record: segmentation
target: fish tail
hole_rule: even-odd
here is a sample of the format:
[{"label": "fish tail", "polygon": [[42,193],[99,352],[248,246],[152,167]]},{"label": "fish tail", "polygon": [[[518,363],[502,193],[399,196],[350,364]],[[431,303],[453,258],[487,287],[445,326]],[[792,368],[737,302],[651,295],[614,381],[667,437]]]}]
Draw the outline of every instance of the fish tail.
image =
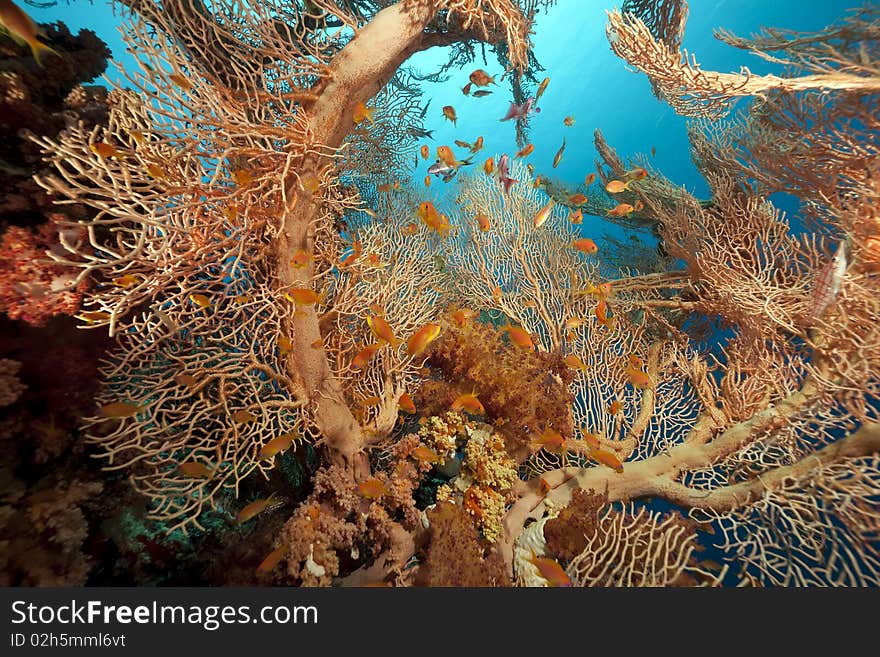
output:
[{"label": "fish tail", "polygon": [[57,51],[35,38],[27,43],[29,45],[34,58],[37,64],[41,67],[43,66],[42,59],[43,54],[50,53],[56,56],[61,57],[61,56]]}]

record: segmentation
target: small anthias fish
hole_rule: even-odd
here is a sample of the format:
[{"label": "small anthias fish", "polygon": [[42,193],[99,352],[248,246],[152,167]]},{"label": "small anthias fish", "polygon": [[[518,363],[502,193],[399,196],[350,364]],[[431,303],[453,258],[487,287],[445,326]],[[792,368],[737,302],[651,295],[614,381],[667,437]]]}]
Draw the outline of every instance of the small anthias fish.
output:
[{"label": "small anthias fish", "polygon": [[98,414],[103,417],[110,418],[123,418],[133,416],[137,414],[141,407],[129,402],[113,402],[102,405],[99,409]]},{"label": "small anthias fish", "polygon": [[441,459],[439,455],[433,450],[425,446],[420,445],[411,451],[409,455],[421,462],[430,463],[438,463]]},{"label": "small anthias fish", "polygon": [[478,152],[483,148],[484,138],[480,135],[475,142],[471,145],[470,152],[474,154]]},{"label": "small anthias fish", "polygon": [[580,225],[583,221],[583,211],[579,209],[578,210],[574,210],[570,212],[569,216],[569,220],[572,224],[576,225]]},{"label": "small anthias fish", "polygon": [[96,142],[89,145],[91,151],[100,157],[105,158],[114,158],[119,159],[122,155],[120,151],[113,145],[105,142]]},{"label": "small anthias fish", "polygon": [[547,583],[549,587],[570,587],[573,585],[570,578],[560,564],[554,559],[547,557],[538,557],[532,549],[531,556],[528,560],[538,571],[540,575]]},{"label": "small anthias fish", "polygon": [[28,45],[37,64],[42,67],[42,56],[46,53],[50,53],[60,57],[61,55],[47,45],[38,40],[39,29],[34,21],[20,8],[10,0],[0,0],[0,25],[9,35],[16,42]]},{"label": "small anthias fish", "polygon": [[545,77],[539,85],[535,95],[535,101],[539,100],[548,86],[550,81],[550,77]]},{"label": "small anthias fish", "polygon": [[189,294],[189,300],[193,303],[197,305],[202,308],[207,308],[211,306],[211,300],[207,295],[200,293]]},{"label": "small anthias fish", "polygon": [[562,159],[563,154],[566,147],[566,141],[564,137],[561,146],[555,155],[553,160],[552,167],[555,168],[558,166]]},{"label": "small anthias fish", "polygon": [[258,454],[258,459],[266,459],[271,458],[280,453],[285,451],[290,448],[294,441],[295,433],[285,433],[274,438],[262,446]]},{"label": "small anthias fish", "polygon": [[606,184],[605,188],[607,192],[614,194],[620,193],[628,189],[628,185],[624,182],[619,180],[611,180]]},{"label": "small anthias fish", "polygon": [[598,252],[598,247],[592,239],[588,238],[580,238],[574,240],[572,245],[579,252],[587,254],[594,254]]},{"label": "small anthias fish", "polygon": [[476,90],[478,91],[474,91],[472,95],[477,98],[484,97],[493,93],[491,90]]},{"label": "small anthias fish", "polygon": [[607,214],[610,216],[615,217],[626,216],[633,212],[635,208],[633,205],[626,203],[620,203],[609,211]]},{"label": "small anthias fish", "polygon": [[376,315],[367,315],[366,320],[371,331],[377,339],[390,345],[394,348],[398,347],[403,341],[395,336],[390,325],[383,317]]},{"label": "small anthias fish", "polygon": [[819,318],[831,304],[835,301],[848,265],[846,255],[845,240],[841,240],[833,257],[824,265],[815,278],[810,299],[810,318],[814,320]]},{"label": "small anthias fish", "polygon": [[177,471],[185,476],[193,478],[207,479],[211,477],[214,471],[201,462],[195,461],[188,461],[178,465]]},{"label": "small anthias fish", "polygon": [[563,362],[568,368],[583,371],[587,371],[588,367],[582,360],[582,359],[575,354],[568,354],[563,358]]},{"label": "small anthias fish", "polygon": [[268,509],[279,501],[277,494],[273,493],[269,497],[253,501],[241,509],[236,516],[236,519],[239,524],[247,522]]},{"label": "small anthias fish", "polygon": [[243,424],[255,421],[258,417],[250,411],[244,409],[240,409],[233,414],[233,420],[237,423]]},{"label": "small anthias fish", "polygon": [[591,173],[586,176],[585,177],[584,183],[587,187],[591,185],[596,179],[596,173]]},{"label": "small anthias fish", "polygon": [[463,309],[457,309],[452,311],[451,315],[454,322],[459,328],[463,328],[467,323],[471,319],[477,315],[476,311],[465,308]]},{"label": "small anthias fish", "polygon": [[282,545],[271,552],[258,566],[256,570],[257,574],[265,574],[272,571],[283,559],[288,549],[288,545]]},{"label": "small anthias fish", "polygon": [[542,448],[553,453],[560,453],[566,449],[566,442],[559,432],[551,428],[545,428],[531,443],[533,448],[538,449]]},{"label": "small anthias fish", "polygon": [[575,120],[572,116],[568,115],[570,116],[566,116],[563,120],[564,125],[568,127],[571,127],[575,125]]},{"label": "small anthias fish", "polygon": [[475,219],[481,232],[488,232],[490,229],[490,221],[488,215],[482,212],[481,212],[476,215]]},{"label": "small anthias fish", "polygon": [[420,153],[423,159],[427,160],[429,156],[429,148],[427,144],[425,144],[420,147]]},{"label": "small anthias fish", "polygon": [[355,105],[353,111],[353,121],[357,124],[362,122],[365,120],[369,120],[372,124],[374,120],[373,117],[375,112],[375,108],[368,108],[362,101],[358,101]]},{"label": "small anthias fish", "polygon": [[495,84],[494,76],[489,76],[487,72],[482,69],[477,69],[470,74],[469,79],[472,84],[481,87],[488,86],[490,83]]},{"label": "small anthias fish", "polygon": [[450,407],[454,411],[465,411],[473,415],[485,415],[485,409],[475,393],[466,393],[459,396],[454,400]]},{"label": "small anthias fish", "polygon": [[402,411],[411,414],[415,414],[417,411],[414,401],[409,393],[403,393],[398,400],[398,408]]},{"label": "small anthias fish", "polygon": [[105,321],[110,319],[111,315],[110,313],[103,311],[83,311],[75,315],[75,317],[84,321],[90,324],[100,321]]},{"label": "small anthias fish", "polygon": [[590,458],[614,470],[618,473],[622,473],[624,469],[622,462],[618,459],[616,455],[609,451],[600,449],[592,449],[589,454]]},{"label": "small anthias fish", "polygon": [[547,220],[550,216],[555,203],[552,198],[545,206],[538,211],[533,220],[533,226],[536,228],[540,228]]},{"label": "small anthias fish", "polygon": [[380,346],[379,344],[370,344],[361,349],[354,357],[351,364],[352,368],[357,369],[362,369],[370,362],[377,352]]},{"label": "small anthias fish", "polygon": [[382,481],[374,478],[358,483],[356,488],[359,495],[368,499],[379,499],[390,492]]},{"label": "small anthias fish", "polygon": [[513,326],[509,324],[504,327],[512,343],[518,347],[532,350],[535,346],[532,338],[529,333],[520,327]]},{"label": "small anthias fish", "polygon": [[408,342],[407,347],[407,353],[412,357],[421,355],[428,346],[439,336],[441,329],[440,324],[428,323],[415,332]]},{"label": "small anthias fish", "polygon": [[462,88],[462,92],[465,96],[469,95],[471,91],[472,83],[469,82]]},{"label": "small anthias fish", "polygon": [[185,373],[180,373],[173,377],[174,382],[181,386],[188,387],[192,387],[197,384],[197,379],[192,375]]},{"label": "small anthias fish", "polygon": [[457,117],[455,109],[452,105],[447,105],[442,108],[443,115],[457,127]]},{"label": "small anthias fish", "polygon": [[303,249],[298,249],[294,254],[289,263],[291,268],[298,269],[305,268],[312,262],[313,258],[308,252]]},{"label": "small anthias fish", "polygon": [[534,144],[529,143],[515,154],[515,157],[526,157],[530,155],[530,154],[534,152]]},{"label": "small anthias fish", "polygon": [[285,294],[285,298],[298,306],[307,306],[316,304],[320,299],[318,293],[311,289],[307,288],[292,288]]},{"label": "small anthias fish", "polygon": [[493,158],[489,157],[484,163],[483,167],[484,171],[487,175],[491,175],[494,171],[495,167]]}]

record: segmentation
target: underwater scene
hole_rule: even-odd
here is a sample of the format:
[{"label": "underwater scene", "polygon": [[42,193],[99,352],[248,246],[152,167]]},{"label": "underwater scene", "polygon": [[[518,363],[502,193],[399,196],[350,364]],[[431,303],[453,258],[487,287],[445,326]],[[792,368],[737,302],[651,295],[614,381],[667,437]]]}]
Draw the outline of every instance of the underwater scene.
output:
[{"label": "underwater scene", "polygon": [[0,586],[579,587],[875,587],[880,575],[880,3],[835,0],[0,0]]}]

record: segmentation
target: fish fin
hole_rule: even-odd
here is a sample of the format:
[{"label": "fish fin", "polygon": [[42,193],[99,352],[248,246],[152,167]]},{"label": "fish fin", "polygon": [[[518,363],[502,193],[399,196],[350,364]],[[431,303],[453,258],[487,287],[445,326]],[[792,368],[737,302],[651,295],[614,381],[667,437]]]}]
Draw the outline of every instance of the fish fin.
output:
[{"label": "fish fin", "polygon": [[50,53],[56,56],[61,57],[61,56],[57,51],[36,39],[28,43],[36,63],[41,67],[43,66],[42,59],[42,55],[46,53]]},{"label": "fish fin", "polygon": [[518,181],[510,178],[506,178],[503,182],[504,189],[506,194],[509,194],[510,189],[512,185]]}]

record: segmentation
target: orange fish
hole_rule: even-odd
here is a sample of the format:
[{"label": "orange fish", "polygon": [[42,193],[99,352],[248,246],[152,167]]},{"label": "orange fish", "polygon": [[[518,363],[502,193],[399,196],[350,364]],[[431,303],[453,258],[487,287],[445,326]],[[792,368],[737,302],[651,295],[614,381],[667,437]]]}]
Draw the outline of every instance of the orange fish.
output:
[{"label": "orange fish", "polygon": [[135,274],[129,274],[113,279],[112,285],[119,287],[126,288],[140,281],[143,278],[139,275]]},{"label": "orange fish", "polygon": [[289,263],[291,268],[298,269],[307,267],[313,259],[309,253],[303,249],[298,249],[294,254]]},{"label": "orange fish", "polygon": [[589,186],[594,182],[596,178],[596,174],[594,173],[589,173],[585,178],[584,184],[588,187]]},{"label": "orange fish", "polygon": [[512,343],[521,348],[533,350],[535,346],[530,335],[525,330],[520,327],[516,327],[509,324],[503,328],[508,332],[508,335]]},{"label": "orange fish", "polygon": [[473,415],[485,415],[485,410],[475,393],[467,393],[459,396],[454,400],[450,407],[454,411],[461,411],[463,410]]},{"label": "orange fish", "polygon": [[414,235],[418,232],[418,225],[412,222],[408,222],[401,230],[402,234],[409,236]]},{"label": "orange fish", "polygon": [[362,244],[359,240],[355,240],[352,245],[352,252],[340,260],[340,266],[345,267],[351,264],[361,256],[362,252]]},{"label": "orange fish", "polygon": [[407,353],[411,356],[418,356],[422,354],[429,344],[437,338],[441,330],[440,324],[428,323],[413,334],[407,344]]},{"label": "orange fish", "polygon": [[575,211],[571,211],[569,215],[569,221],[574,225],[578,225],[582,224],[583,220],[583,213],[580,209]]},{"label": "orange fish", "polygon": [[285,433],[272,439],[263,446],[258,453],[258,459],[265,459],[271,458],[280,453],[290,448],[295,440],[295,433]]},{"label": "orange fish", "polygon": [[211,307],[211,300],[204,294],[196,293],[194,294],[190,294],[189,297],[190,301],[203,308]]},{"label": "orange fish", "polygon": [[641,180],[647,177],[648,173],[647,170],[641,167],[637,167],[625,173],[625,177],[628,182]]},{"label": "orange fish", "polygon": [[600,449],[600,443],[598,435],[593,433],[584,433],[582,430],[581,434],[583,439],[592,450]]},{"label": "orange fish", "polygon": [[490,223],[489,218],[486,214],[481,212],[477,214],[476,219],[478,225],[481,232],[486,232],[490,230]]},{"label": "orange fish", "polygon": [[495,84],[494,76],[489,76],[487,72],[482,69],[477,69],[469,75],[470,82],[475,85],[480,87],[487,86],[491,83]]},{"label": "orange fish", "polygon": [[42,67],[41,57],[45,53],[50,53],[60,57],[59,53],[37,39],[40,31],[36,24],[29,15],[9,0],[0,0],[0,25],[16,42],[25,43],[30,47],[34,59],[38,65]]},{"label": "orange fish", "polygon": [[207,479],[211,477],[214,472],[201,462],[193,461],[189,461],[179,464],[177,469],[179,473],[187,477]]},{"label": "orange fish", "polygon": [[240,409],[233,414],[233,418],[235,422],[240,423],[248,423],[253,421],[257,419],[256,415],[244,409]]},{"label": "orange fish", "polygon": [[284,557],[288,548],[286,544],[272,551],[259,565],[255,571],[259,574],[265,574],[273,570],[281,561]]},{"label": "orange fish", "polygon": [[105,321],[110,319],[111,315],[110,313],[103,311],[84,311],[75,315],[76,318],[81,319],[90,324],[100,321]]},{"label": "orange fish", "polygon": [[387,183],[381,184],[376,187],[377,191],[381,193],[388,193],[393,190],[400,190],[400,182],[401,181],[397,180],[392,183]]},{"label": "orange fish", "polygon": [[575,205],[581,205],[585,203],[588,199],[584,194],[580,193],[576,193],[569,196],[567,200],[570,204]]},{"label": "orange fish", "polygon": [[534,150],[534,144],[528,144],[516,153],[514,157],[526,157],[531,154]]},{"label": "orange fish", "polygon": [[433,450],[427,447],[421,445],[410,451],[410,456],[414,457],[421,462],[432,463],[437,463],[441,461],[440,456]]},{"label": "orange fish", "polygon": [[598,252],[598,247],[592,239],[588,238],[580,238],[573,241],[573,247],[581,253],[590,254],[594,254]]},{"label": "orange fish", "polygon": [[537,212],[533,220],[533,226],[537,228],[541,227],[547,220],[550,216],[555,203],[552,198],[546,205]]},{"label": "orange fish", "polygon": [[197,384],[197,380],[194,376],[185,373],[181,373],[173,377],[174,382],[182,386],[187,387],[191,387]]},{"label": "orange fish", "polygon": [[372,124],[374,121],[373,117],[375,112],[375,108],[368,108],[362,101],[358,101],[354,106],[353,115],[353,121],[357,124],[362,122],[365,120],[369,120]]},{"label": "orange fish", "polygon": [[429,156],[429,147],[426,143],[420,147],[420,153],[423,159],[427,160]]},{"label": "orange fish", "polygon": [[357,484],[357,491],[359,495],[368,499],[378,499],[389,493],[388,489],[382,481],[374,478]]},{"label": "orange fish", "polygon": [[566,447],[566,442],[560,433],[554,429],[546,428],[532,443],[532,447],[537,448],[542,448],[554,453],[561,453]]},{"label": "orange fish", "polygon": [[367,315],[366,319],[369,327],[376,338],[390,345],[394,348],[398,347],[403,341],[395,336],[391,327],[387,321],[383,317],[376,315]]},{"label": "orange fish", "polygon": [[443,115],[450,121],[457,126],[457,118],[455,110],[453,106],[447,105],[442,108]]},{"label": "orange fish", "polygon": [[365,367],[376,354],[380,346],[379,344],[370,344],[359,351],[352,360],[351,366],[356,369],[361,369]]},{"label": "orange fish", "polygon": [[628,188],[627,183],[617,180],[612,180],[607,183],[605,188],[607,192],[614,194],[620,193],[624,191]]},{"label": "orange fish", "polygon": [[634,211],[638,212],[644,209],[644,204],[641,200],[637,199],[634,204]]},{"label": "orange fish", "polygon": [[608,311],[606,301],[602,298],[597,304],[595,311],[595,314],[600,323],[608,328],[612,328],[612,322],[608,315]]},{"label": "orange fish", "polygon": [[277,342],[279,349],[280,353],[288,353],[292,351],[293,345],[291,340],[287,337],[283,335],[279,335]]},{"label": "orange fish", "polygon": [[626,373],[629,381],[635,388],[645,388],[651,386],[651,381],[647,373],[640,369],[631,366],[627,368]]},{"label": "orange fish", "polygon": [[483,137],[480,135],[470,148],[470,152],[474,154],[482,150],[484,141]]},{"label": "orange fish", "polygon": [[471,144],[462,140],[457,140],[458,139],[454,140],[454,142],[457,146],[461,148],[470,149],[471,145]]},{"label": "orange fish", "polygon": [[232,170],[230,176],[238,186],[245,186],[253,182],[254,178],[253,173],[249,170],[245,169]]},{"label": "orange fish", "polygon": [[310,343],[310,347],[313,348],[318,349],[323,348],[323,342],[322,338],[320,338]]},{"label": "orange fish", "polygon": [[419,204],[417,212],[418,215],[426,226],[436,231],[444,236],[450,229],[448,219],[445,215],[441,215],[431,201],[425,201]]},{"label": "orange fish", "polygon": [[426,175],[424,179],[424,183],[425,187],[430,187],[431,181],[431,177],[430,175]]},{"label": "orange fish", "polygon": [[570,587],[573,585],[571,580],[562,567],[555,559],[544,557],[538,557],[532,549],[532,556],[527,560],[537,569],[540,574],[547,582],[549,587]]},{"label": "orange fish", "polygon": [[618,473],[622,473],[624,469],[622,462],[612,452],[600,449],[593,449],[589,455],[592,459],[614,470]]},{"label": "orange fish", "polygon": [[565,126],[570,127],[574,125],[575,124],[575,120],[571,115],[564,117],[563,122]]},{"label": "orange fish", "polygon": [[500,286],[496,285],[490,290],[492,297],[496,302],[500,302],[503,293]]},{"label": "orange fish", "polygon": [[573,317],[566,320],[564,324],[564,329],[568,331],[577,329],[585,325],[588,321],[581,317]]},{"label": "orange fish", "polygon": [[615,415],[622,410],[623,405],[619,400],[615,400],[608,406],[607,412],[612,415]]},{"label": "orange fish", "polygon": [[608,216],[615,216],[613,217],[625,216],[633,212],[635,207],[627,203],[620,203],[608,212]]},{"label": "orange fish", "polygon": [[563,362],[567,367],[571,369],[575,369],[583,371],[587,371],[588,367],[577,355],[573,354],[568,354],[563,358]]},{"label": "orange fish", "polygon": [[108,418],[121,418],[134,416],[141,410],[140,406],[127,402],[111,402],[100,407],[98,411],[98,415]]},{"label": "orange fish", "polygon": [[314,305],[320,301],[320,296],[314,290],[307,288],[292,288],[285,294],[285,298],[298,306],[303,306]]},{"label": "orange fish", "polygon": [[403,393],[398,400],[398,408],[403,411],[407,413],[413,414],[417,412],[416,407],[412,398],[408,393]]},{"label": "orange fish", "polygon": [[549,84],[551,78],[547,77],[542,80],[542,81],[539,85],[535,95],[535,104],[539,100],[541,96],[544,92]]},{"label": "orange fish", "polygon": [[447,166],[453,167],[460,164],[456,158],[451,148],[447,145],[441,145],[443,146],[438,146],[437,151],[438,158],[444,162]]},{"label": "orange fish", "polygon": [[612,292],[612,286],[611,282],[606,282],[595,286],[592,293],[601,298],[606,298],[610,296]]},{"label": "orange fish", "polygon": [[468,82],[462,89],[462,93],[466,96],[470,94],[472,83]]},{"label": "orange fish", "polygon": [[275,493],[266,498],[255,500],[241,509],[237,514],[236,519],[239,524],[246,522],[267,510],[271,506],[275,504],[278,500]]},{"label": "orange fish", "polygon": [[102,142],[96,142],[89,146],[90,150],[97,155],[103,158],[114,158],[119,159],[122,155],[120,151],[114,146],[110,144]]},{"label": "orange fish", "polygon": [[487,175],[491,175],[494,171],[494,160],[490,156],[485,162],[483,166],[484,171]]},{"label": "orange fish", "polygon": [[457,309],[451,313],[453,319],[455,323],[459,328],[463,328],[466,324],[468,320],[476,316],[476,312],[472,310],[468,309]]},{"label": "orange fish", "polygon": [[155,164],[149,163],[145,165],[145,169],[150,176],[158,180],[163,180],[167,178],[167,174],[165,170],[161,167]]}]

